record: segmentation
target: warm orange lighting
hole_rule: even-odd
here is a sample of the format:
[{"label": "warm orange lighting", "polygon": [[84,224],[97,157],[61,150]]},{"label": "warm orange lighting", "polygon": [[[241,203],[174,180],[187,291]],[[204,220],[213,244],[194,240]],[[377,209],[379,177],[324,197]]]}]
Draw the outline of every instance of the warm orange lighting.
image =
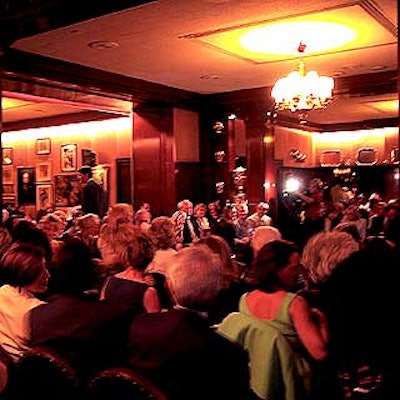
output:
[{"label": "warm orange lighting", "polygon": [[[279,79],[275,84],[271,92],[271,96],[275,99],[275,108],[279,110],[289,110],[293,112],[300,110],[309,110],[325,108],[332,100],[332,91],[334,86],[334,82],[332,78],[318,75],[317,71],[311,71],[306,73],[304,63],[301,59],[299,63],[298,70],[292,72],[286,77]],[[302,55],[308,46],[301,40],[297,48],[299,54]]]},{"label": "warm orange lighting", "polygon": [[293,71],[286,77],[279,79],[275,84],[271,92],[271,96],[275,99],[276,108],[279,110],[289,110],[293,112],[300,110],[324,109],[332,100],[332,91],[334,87],[334,82],[333,78],[318,75],[316,71],[305,72],[304,64],[301,60],[298,71]]},{"label": "warm orange lighting", "polygon": [[395,133],[393,132],[398,132],[398,128],[394,127],[390,128],[379,128],[370,130],[348,131],[324,132],[313,135],[313,139],[316,143],[323,144],[341,144],[357,142],[370,143],[368,142],[380,140],[386,136]]},{"label": "warm orange lighting", "polygon": [[397,112],[398,114],[399,108],[399,100],[395,99],[397,100],[387,100],[368,102],[364,103],[364,104],[373,108],[379,111],[386,112]]},{"label": "warm orange lighting", "polygon": [[223,52],[257,64],[277,62],[292,59],[295,54],[296,44],[301,39],[309,44],[309,55],[329,54],[340,53],[344,51],[365,49],[371,46],[382,45],[397,42],[397,36],[391,32],[368,12],[367,8],[362,6],[358,1],[340,7],[330,7],[318,12],[305,15],[301,14],[278,20],[273,19],[256,21],[245,24],[223,28],[219,27],[214,30],[188,34],[180,37],[192,40],[197,40]]},{"label": "warm orange lighting", "polygon": [[274,142],[274,137],[272,136],[264,136],[263,141],[265,145],[270,144]]},{"label": "warm orange lighting", "polygon": [[2,138],[3,146],[10,144],[24,143],[27,140],[34,140],[45,137],[54,138],[61,138],[65,139],[76,136],[85,137],[90,137],[94,135],[106,134],[110,132],[115,133],[124,131],[132,128],[132,119],[129,117],[122,117],[118,118],[99,121],[94,121],[78,123],[68,124],[55,127],[49,127],[35,128],[17,131],[2,132]]},{"label": "warm orange lighting", "polygon": [[338,23],[323,21],[298,21],[294,22],[278,23],[255,29],[243,35],[240,40],[241,45],[246,49],[255,52],[286,55],[294,55],[298,44],[299,32],[301,32],[301,40],[309,44],[308,49],[309,54],[323,52],[338,48],[354,40],[356,36],[356,32],[351,28]]}]

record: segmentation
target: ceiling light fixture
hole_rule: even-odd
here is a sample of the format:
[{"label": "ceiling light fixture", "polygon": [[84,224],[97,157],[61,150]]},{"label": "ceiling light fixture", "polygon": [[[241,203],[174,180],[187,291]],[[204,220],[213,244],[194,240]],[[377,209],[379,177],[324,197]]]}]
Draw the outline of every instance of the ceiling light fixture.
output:
[{"label": "ceiling light fixture", "polygon": [[[310,71],[306,73],[304,62],[302,59],[299,63],[298,70],[292,72],[286,77],[279,79],[275,84],[272,90],[271,94],[275,101],[275,106],[277,110],[289,110],[293,112],[303,110],[324,109],[332,100],[332,91],[334,87],[334,82],[333,78],[318,75],[317,71]],[[300,41],[298,49],[299,54],[303,54],[307,45]]]}]

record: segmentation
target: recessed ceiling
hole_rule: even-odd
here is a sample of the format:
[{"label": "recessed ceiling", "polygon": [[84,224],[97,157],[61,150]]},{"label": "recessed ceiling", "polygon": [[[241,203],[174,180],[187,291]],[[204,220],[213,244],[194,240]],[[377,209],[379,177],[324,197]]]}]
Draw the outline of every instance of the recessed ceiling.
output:
[{"label": "recessed ceiling", "polygon": [[7,97],[3,97],[2,102],[3,116],[2,120],[5,123],[15,122],[25,120],[30,120],[61,115],[72,114],[87,111],[87,109],[78,108],[80,107],[59,103],[50,102],[39,98],[36,100],[25,100],[21,98],[19,99]]},{"label": "recessed ceiling", "polygon": [[[299,56],[297,51],[300,42],[306,44],[306,50],[303,57],[307,57],[319,55],[325,56],[355,50],[367,50],[371,47],[389,46],[397,43],[397,37],[359,5],[354,5],[347,7],[326,10],[322,12],[274,20],[262,21],[218,30],[214,32],[194,33],[184,36],[184,38],[192,39],[211,46],[215,49],[255,63],[271,63],[295,58]],[[256,44],[260,41],[257,47],[262,48],[260,51],[252,50]],[[257,31],[261,33],[260,37],[254,35]]]},{"label": "recessed ceiling", "polygon": [[[211,0],[159,0],[22,39],[15,42],[12,47],[19,50],[105,71],[160,84],[201,94],[212,94],[252,88],[270,87],[280,78],[296,68],[295,56],[282,56],[271,59],[264,56],[249,62],[249,57],[224,46],[231,44],[226,35],[258,25],[262,22],[276,22],[306,20],[314,20],[316,16],[348,24],[355,28],[363,29],[350,44],[327,52],[306,55],[306,69],[318,71],[322,75],[346,77],[383,71],[393,71],[398,69],[397,18],[397,0],[365,0],[355,1],[327,0],[323,2],[315,0],[305,0],[295,3],[278,0],[219,1]],[[357,98],[347,99],[337,96],[331,106],[332,114],[329,118],[337,123],[355,119],[359,121],[377,118],[388,118],[397,116],[396,111],[386,112],[360,104],[366,100],[377,100]],[[397,93],[392,93],[389,100],[397,100]],[[278,43],[281,37],[275,37]]]}]

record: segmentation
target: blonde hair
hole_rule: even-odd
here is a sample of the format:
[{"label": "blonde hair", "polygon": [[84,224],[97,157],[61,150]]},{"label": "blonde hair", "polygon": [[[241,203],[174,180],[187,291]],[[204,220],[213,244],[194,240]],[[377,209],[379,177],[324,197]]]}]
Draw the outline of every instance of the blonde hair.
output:
[{"label": "blonde hair", "polygon": [[106,216],[107,224],[114,226],[126,222],[133,222],[134,213],[133,206],[127,203],[117,203],[112,205],[108,211]]},{"label": "blonde hair", "polygon": [[302,263],[308,271],[310,279],[315,283],[322,282],[326,280],[330,275],[332,271],[337,265],[359,249],[359,245],[352,237],[349,233],[336,231],[318,233],[310,238],[307,242],[303,250],[302,257]]},{"label": "blonde hair", "polygon": [[254,255],[260,250],[262,246],[274,240],[278,240],[282,239],[281,233],[277,228],[270,226],[259,226],[254,229],[253,235],[251,239],[251,246],[253,250]]}]

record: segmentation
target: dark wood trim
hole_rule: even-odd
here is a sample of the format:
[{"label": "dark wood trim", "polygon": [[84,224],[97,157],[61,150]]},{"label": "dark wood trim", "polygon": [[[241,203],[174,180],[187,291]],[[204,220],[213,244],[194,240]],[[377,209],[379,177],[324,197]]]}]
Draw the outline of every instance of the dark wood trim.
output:
[{"label": "dark wood trim", "polygon": [[151,101],[166,103],[169,107],[179,107],[188,108],[198,103],[200,96],[195,93],[121,75],[62,61],[27,53],[9,48],[4,54],[4,75],[6,79],[20,82],[39,83],[45,86],[88,94],[93,94],[130,101],[142,102]]}]

